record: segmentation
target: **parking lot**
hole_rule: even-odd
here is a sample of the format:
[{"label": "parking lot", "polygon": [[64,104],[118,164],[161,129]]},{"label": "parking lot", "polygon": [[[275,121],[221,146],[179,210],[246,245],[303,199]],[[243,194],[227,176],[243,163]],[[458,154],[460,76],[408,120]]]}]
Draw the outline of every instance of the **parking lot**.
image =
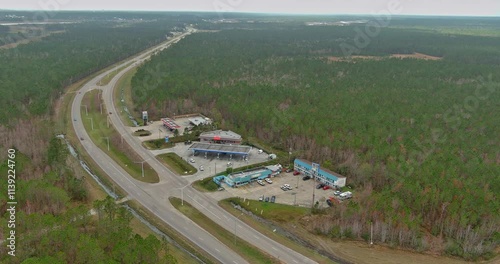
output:
[{"label": "parking lot", "polygon": [[[207,155],[207,157],[202,153],[198,153],[195,155],[188,149],[192,144],[186,145],[183,143],[178,143],[172,148],[160,150],[156,150],[150,151],[157,155],[170,152],[174,152],[195,167],[198,171],[197,173],[191,176],[184,176],[191,182],[209,177],[226,170],[229,167],[237,168],[251,165],[264,162],[269,160],[269,154],[265,153],[266,152],[259,153],[259,149],[251,148],[247,161],[240,156],[234,157],[230,159],[228,155],[220,155],[220,157]],[[203,170],[200,170],[200,166],[203,166]],[[189,160],[194,159],[194,163]]]},{"label": "parking lot", "polygon": [[[284,204],[311,207],[312,202],[313,188],[315,195],[315,201],[319,201],[319,204],[322,208],[327,206],[325,200],[334,196],[334,190],[330,189],[329,190],[317,189],[315,188],[319,183],[312,180],[303,181],[301,177],[305,176],[301,174],[300,175],[294,176],[292,172],[288,173],[283,172],[275,177],[270,178],[274,182],[271,184],[265,183],[263,187],[256,182],[237,188],[231,188],[224,184],[225,192],[229,192],[232,196],[250,199],[257,200],[262,196],[267,197],[277,196],[275,202]],[[284,191],[280,187],[285,184],[291,185],[292,190]]]}]

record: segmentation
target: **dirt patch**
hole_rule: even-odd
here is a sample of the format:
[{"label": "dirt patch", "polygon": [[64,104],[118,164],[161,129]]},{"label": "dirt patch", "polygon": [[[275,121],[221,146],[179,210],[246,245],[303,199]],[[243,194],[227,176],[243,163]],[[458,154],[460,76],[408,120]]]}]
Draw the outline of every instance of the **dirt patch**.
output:
[{"label": "dirt patch", "polygon": [[354,60],[371,60],[378,61],[390,58],[407,59],[431,60],[435,61],[438,60],[442,60],[442,57],[437,57],[420,53],[415,53],[411,54],[393,54],[389,56],[366,56],[356,55],[348,57],[341,57],[331,56],[326,58],[330,62],[350,62]]},{"label": "dirt patch", "polygon": [[414,59],[429,60],[442,60],[442,57],[438,57],[424,54],[420,53],[415,53],[411,54],[394,54],[390,56],[390,58],[394,58],[405,59],[410,58]]},{"label": "dirt patch", "polygon": [[53,34],[60,34],[66,32],[63,30],[59,31],[53,31],[49,33],[44,34],[39,36],[28,38],[22,39],[16,42],[3,45],[0,46],[0,49],[8,49],[15,48],[19,45],[23,44],[27,44],[31,42],[38,41]]}]

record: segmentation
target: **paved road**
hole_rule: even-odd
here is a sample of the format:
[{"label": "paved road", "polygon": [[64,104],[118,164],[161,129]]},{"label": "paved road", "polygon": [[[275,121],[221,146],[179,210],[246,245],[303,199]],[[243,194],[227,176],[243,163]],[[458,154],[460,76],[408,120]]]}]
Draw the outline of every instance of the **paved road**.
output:
[{"label": "paved road", "polygon": [[[244,259],[175,209],[167,199],[172,196],[181,197],[206,215],[229,231],[234,232],[240,237],[286,263],[315,263],[314,261],[270,239],[247,225],[218,206],[217,200],[206,194],[198,192],[190,186],[187,180],[177,176],[166,168],[155,158],[153,153],[143,148],[138,140],[131,135],[117,114],[110,115],[111,121],[119,133],[123,135],[124,140],[157,172],[161,182],[153,184],[144,183],[134,179],[106,154],[92,142],[84,128],[81,116],[81,103],[84,93],[92,89],[102,89],[104,102],[108,110],[117,113],[114,103],[112,90],[121,76],[141,62],[147,59],[149,55],[141,54],[103,73],[86,83],[76,95],[72,105],[73,126],[77,136],[84,139],[81,143],[85,149],[98,165],[127,193],[130,198],[135,200],[170,226],[217,259],[223,263],[248,263]],[[102,77],[131,62],[136,62],[117,74],[108,85],[100,87],[96,85]],[[150,54],[157,50],[162,49],[195,31],[190,29],[189,31],[163,44],[148,52]]]}]

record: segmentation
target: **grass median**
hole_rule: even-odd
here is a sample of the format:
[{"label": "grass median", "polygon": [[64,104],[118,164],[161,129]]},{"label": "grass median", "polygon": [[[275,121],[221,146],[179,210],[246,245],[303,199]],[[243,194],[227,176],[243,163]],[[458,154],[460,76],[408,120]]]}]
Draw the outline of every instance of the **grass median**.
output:
[{"label": "grass median", "polygon": [[134,125],[128,116],[127,112],[123,110],[125,106],[126,107],[136,122],[140,124],[143,120],[140,120],[134,116],[135,110],[134,103],[133,105],[131,86],[131,81],[137,70],[137,68],[133,68],[125,73],[117,82],[113,92],[114,94],[113,98],[117,111],[123,123],[132,126]]},{"label": "grass median", "polygon": [[[100,90],[94,90],[85,94],[82,103],[83,110],[81,117],[86,130],[94,143],[116,162],[135,179],[141,181],[149,183],[155,183],[159,182],[158,174],[145,161],[142,165],[142,160],[128,144],[124,141],[122,137],[114,128],[108,119],[108,112],[100,98]],[[143,165],[144,170],[141,169]]]},{"label": "grass median", "polygon": [[160,162],[175,172],[176,174],[181,175],[191,175],[197,172],[197,169],[193,167],[193,166],[181,158],[181,157],[174,153],[165,153],[167,154],[162,154],[155,157],[160,161]]},{"label": "grass median", "polygon": [[120,72],[124,69],[132,64],[132,62],[129,63],[117,69],[103,77],[98,83],[98,85],[105,86],[103,85],[108,85],[111,80]]},{"label": "grass median", "polygon": [[169,199],[173,206],[189,218],[224,244],[237,253],[250,263],[280,263],[280,261],[264,252],[228,231],[213,221],[198,210],[185,201],[181,205],[181,199],[173,197],[169,198]]}]

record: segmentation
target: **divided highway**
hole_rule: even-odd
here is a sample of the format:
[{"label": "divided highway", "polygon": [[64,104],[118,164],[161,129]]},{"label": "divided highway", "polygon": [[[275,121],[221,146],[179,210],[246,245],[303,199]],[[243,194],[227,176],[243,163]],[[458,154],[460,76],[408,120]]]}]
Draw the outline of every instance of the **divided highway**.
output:
[{"label": "divided highway", "polygon": [[[109,112],[117,113],[113,98],[113,89],[121,76],[147,59],[155,52],[163,49],[197,30],[189,28],[186,32],[166,42],[132,58],[99,75],[88,82],[78,91],[72,104],[71,114],[73,119],[73,127],[78,138],[84,138],[81,142],[84,148],[89,155],[113,181],[123,189],[131,199],[135,200],[148,210],[222,263],[248,263],[243,258],[175,209],[167,199],[172,196],[180,197],[182,188],[184,193],[184,200],[191,204],[207,216],[230,232],[234,232],[235,224],[238,236],[264,251],[286,263],[317,263],[310,259],[280,244],[258,232],[218,206],[217,200],[204,193],[198,192],[190,186],[188,181],[177,176],[160,163],[150,151],[143,148],[138,140],[132,136],[117,114],[110,115],[111,121],[118,133],[122,134],[123,138],[138,154],[142,159],[147,161],[160,177],[160,182],[153,184],[145,183],[135,180],[103,151],[92,142],[84,128],[81,116],[82,100],[85,93],[93,89],[103,89],[102,97]],[[132,64],[118,73],[106,86],[98,86],[97,83],[105,76],[130,63]]]}]

